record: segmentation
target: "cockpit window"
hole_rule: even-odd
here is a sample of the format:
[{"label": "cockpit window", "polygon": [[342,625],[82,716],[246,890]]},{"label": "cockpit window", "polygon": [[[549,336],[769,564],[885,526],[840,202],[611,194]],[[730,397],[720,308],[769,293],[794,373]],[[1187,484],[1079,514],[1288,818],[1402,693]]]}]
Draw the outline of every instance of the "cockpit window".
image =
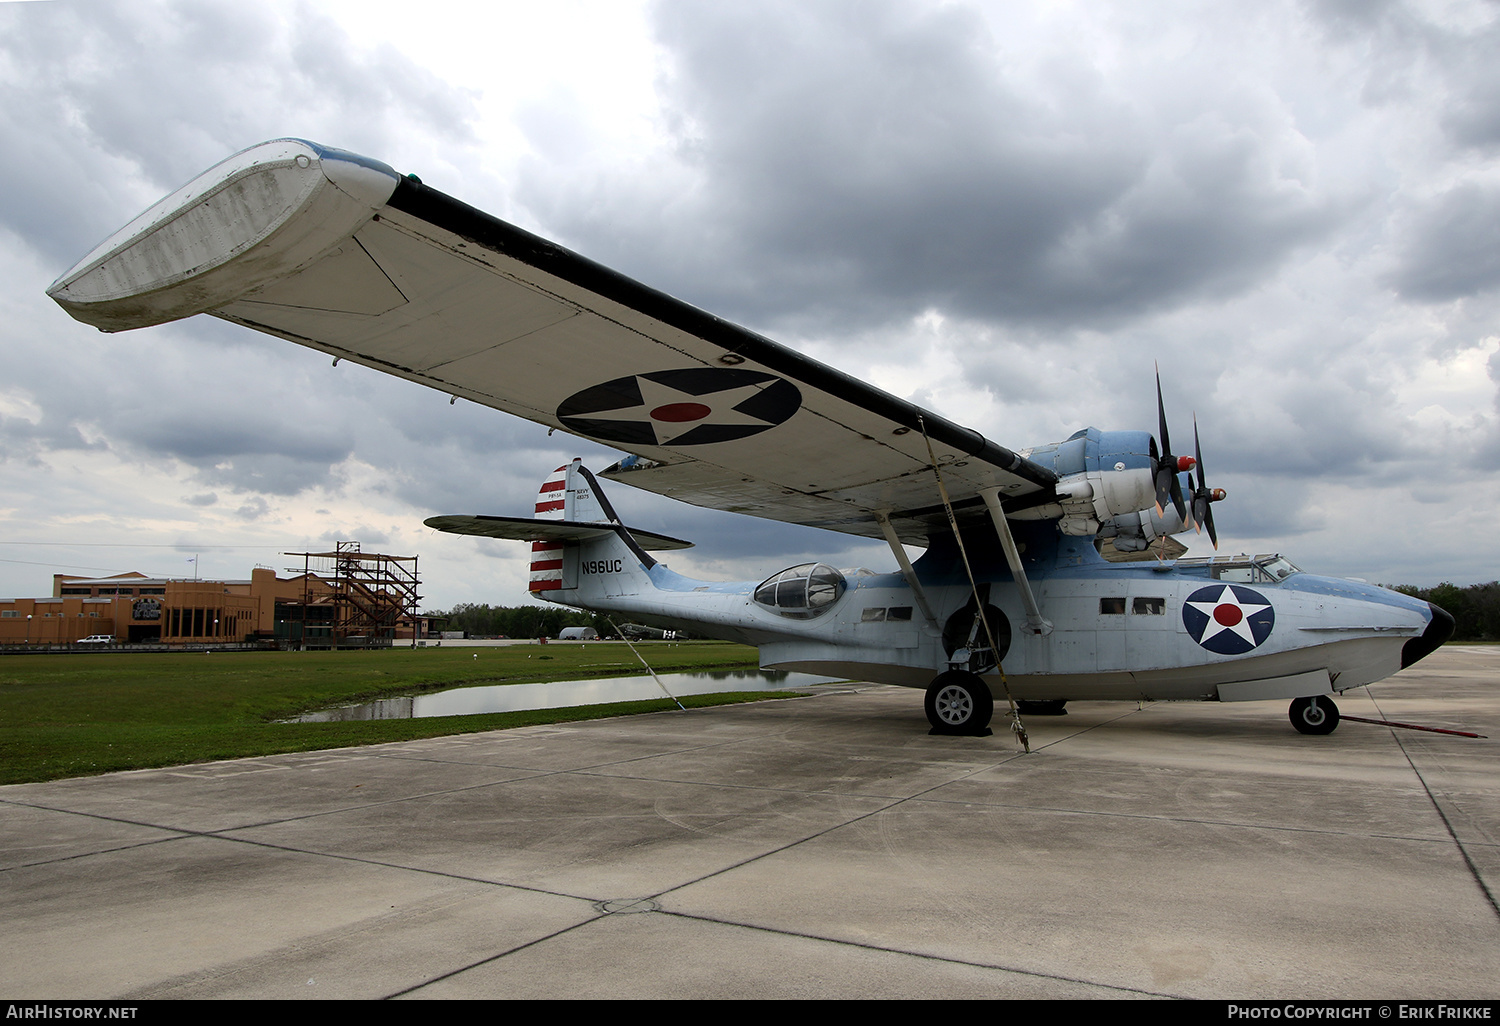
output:
[{"label": "cockpit window", "polygon": [[1276,584],[1302,570],[1278,554],[1261,554],[1253,557],[1246,555],[1221,555],[1208,558],[1186,558],[1177,560],[1175,566],[1182,569],[1208,568],[1210,576],[1219,580],[1237,583],[1258,584]]},{"label": "cockpit window", "polygon": [[1269,576],[1271,580],[1278,582],[1295,573],[1301,572],[1298,568],[1282,557],[1277,556],[1267,560],[1257,562],[1260,569]]},{"label": "cockpit window", "polygon": [[1301,570],[1279,555],[1257,556],[1252,560],[1242,557],[1234,562],[1222,565],[1215,558],[1213,568],[1213,576],[1220,580],[1237,583],[1256,584],[1276,584]]},{"label": "cockpit window", "polygon": [[756,588],[754,598],[757,603],[773,610],[783,616],[795,619],[811,619],[828,610],[842,595],[846,587],[845,576],[837,569],[824,563],[809,563],[789,568],[768,579]]}]

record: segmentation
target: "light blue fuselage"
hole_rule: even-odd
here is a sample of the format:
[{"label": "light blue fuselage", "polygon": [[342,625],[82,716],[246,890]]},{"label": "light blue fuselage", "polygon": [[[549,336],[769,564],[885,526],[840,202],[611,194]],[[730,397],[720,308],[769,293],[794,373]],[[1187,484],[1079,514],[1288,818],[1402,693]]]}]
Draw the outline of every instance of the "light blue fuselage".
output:
[{"label": "light blue fuselage", "polygon": [[[993,540],[964,534],[979,587],[1004,617],[993,626],[1009,691],[1017,699],[1146,699],[1223,700],[1290,697],[1346,690],[1391,676],[1410,660],[1435,614],[1427,603],[1380,587],[1296,571],[1283,561],[1281,581],[1252,561],[1113,564],[1102,559],[1088,539],[1061,537],[1050,524],[1038,524],[1024,534],[1024,567],[1051,633],[1027,634],[1019,591]],[[845,573],[842,592],[814,615],[789,615],[756,599],[758,582],[710,583],[683,577],[662,564],[646,565],[616,538],[582,544],[580,567],[565,575],[565,587],[546,596],[566,604],[624,613],[639,621],[759,646],[762,666],[921,688],[950,665],[956,641],[972,641],[973,592],[951,535],[938,535],[913,568],[934,613],[935,626],[923,617],[908,582],[899,574]],[[608,547],[610,560],[587,552]]]}]

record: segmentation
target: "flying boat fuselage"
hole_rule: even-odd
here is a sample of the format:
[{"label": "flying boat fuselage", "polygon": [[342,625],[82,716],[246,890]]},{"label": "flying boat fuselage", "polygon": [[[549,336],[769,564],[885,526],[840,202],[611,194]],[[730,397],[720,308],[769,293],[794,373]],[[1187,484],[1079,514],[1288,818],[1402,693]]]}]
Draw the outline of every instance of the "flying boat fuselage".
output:
[{"label": "flying boat fuselage", "polygon": [[[1046,634],[1017,629],[1026,619],[1018,589],[1008,575],[980,583],[997,615],[992,617],[1000,666],[975,668],[996,682],[1002,669],[1011,695],[1024,700],[1240,700],[1299,697],[1346,690],[1384,679],[1432,650],[1451,631],[1451,619],[1422,600],[1369,584],[1302,572],[1278,556],[1115,564],[1102,562],[1086,543],[1060,546],[1058,562],[1074,564],[1029,571],[1030,584],[1053,626]],[[902,574],[824,568],[842,580],[825,582],[835,597],[821,608],[781,607],[764,600],[767,582],[710,583],[680,576],[661,563],[637,574],[625,574],[623,561],[595,560],[564,572],[568,587],[537,594],[569,605],[622,612],[637,620],[758,646],[764,666],[924,689],[959,649],[986,647],[969,643],[975,606],[968,580],[955,580],[952,568],[916,563],[918,578],[938,616],[928,623]]]}]

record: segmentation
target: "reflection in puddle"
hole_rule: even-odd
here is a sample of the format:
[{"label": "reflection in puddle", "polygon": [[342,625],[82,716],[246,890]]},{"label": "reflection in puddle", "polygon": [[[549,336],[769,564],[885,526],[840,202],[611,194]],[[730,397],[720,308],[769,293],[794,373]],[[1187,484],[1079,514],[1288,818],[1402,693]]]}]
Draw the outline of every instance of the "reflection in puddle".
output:
[{"label": "reflection in puddle", "polygon": [[[666,698],[654,679],[647,675],[570,681],[458,688],[428,695],[387,699],[360,705],[305,714],[292,722],[321,722],[436,717],[533,710]],[[732,691],[775,691],[827,683],[837,678],[780,671],[736,670],[659,674],[661,681],[675,697]]]}]

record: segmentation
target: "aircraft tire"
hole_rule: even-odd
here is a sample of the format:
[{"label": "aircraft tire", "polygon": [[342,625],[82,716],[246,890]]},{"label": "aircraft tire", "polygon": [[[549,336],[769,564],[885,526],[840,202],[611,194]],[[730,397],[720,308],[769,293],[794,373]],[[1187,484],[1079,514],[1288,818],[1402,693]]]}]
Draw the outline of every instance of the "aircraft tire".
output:
[{"label": "aircraft tire", "polygon": [[993,713],[993,699],[989,688],[979,676],[962,670],[950,670],[938,675],[927,688],[924,707],[932,729],[931,734],[985,736],[990,734],[989,724]]},{"label": "aircraft tire", "polygon": [[1293,725],[1298,732],[1309,735],[1329,735],[1337,728],[1340,718],[1339,710],[1333,700],[1325,695],[1314,698],[1297,698],[1292,701],[1289,712],[1289,717]]}]

